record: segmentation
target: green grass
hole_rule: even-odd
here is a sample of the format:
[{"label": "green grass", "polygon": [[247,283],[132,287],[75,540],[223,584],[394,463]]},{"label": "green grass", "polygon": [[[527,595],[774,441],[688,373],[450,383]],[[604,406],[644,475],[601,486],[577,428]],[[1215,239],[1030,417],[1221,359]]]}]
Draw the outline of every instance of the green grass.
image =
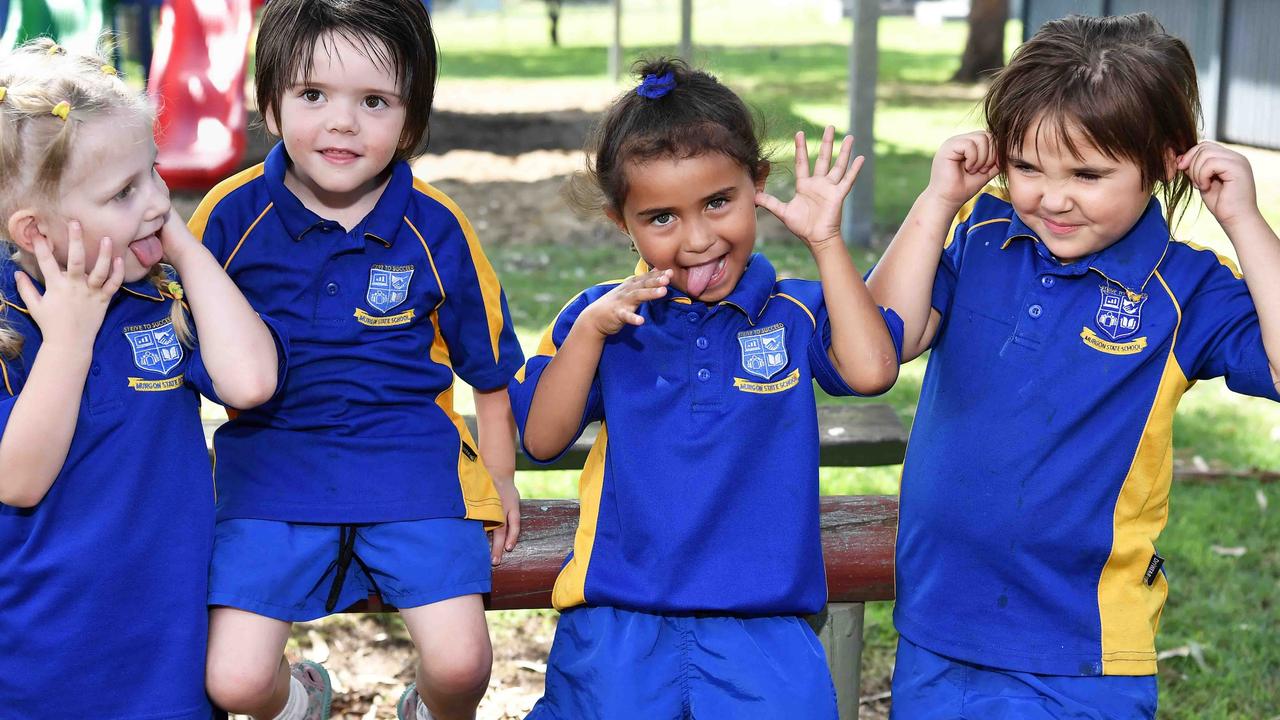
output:
[{"label": "green grass", "polygon": [[[1173,657],[1161,662],[1161,720],[1280,718],[1280,525],[1280,487],[1239,478],[1214,484],[1175,483],[1170,522],[1160,541],[1172,587],[1158,643],[1159,651],[1196,648],[1205,666],[1192,657]],[[798,129],[814,136],[827,122],[842,128],[847,122],[847,44],[852,34],[848,20],[829,24],[813,9],[767,10],[775,4],[698,0],[694,22],[696,58],[763,113],[778,169],[770,178],[770,191],[786,194],[790,187],[791,135]],[[978,126],[975,102],[981,91],[947,84],[964,40],[964,26],[950,23],[936,32],[921,32],[910,19],[884,18],[881,24],[876,150],[876,226],[881,237],[891,234],[927,181],[932,152],[948,136]],[[609,28],[607,6],[565,6],[561,49],[548,48],[541,2],[517,2],[500,15],[438,14],[443,78],[513,78],[544,85],[550,94],[560,81],[604,80]],[[1280,407],[1229,393],[1221,381],[1200,383],[1184,398],[1174,426],[1178,458],[1199,457],[1217,470],[1280,469]],[[566,299],[588,285],[627,274],[636,260],[620,242],[617,247],[571,248],[551,244],[535,248],[491,247],[488,251],[503,280],[523,342],[529,350]],[[627,3],[624,41],[630,56],[674,51],[679,6],[672,0],[637,0]],[[896,641],[889,602],[868,607],[863,692],[884,690]],[[821,488],[827,494],[896,493],[900,467],[822,469]],[[575,497],[576,472],[521,472],[518,479],[524,497]],[[799,243],[771,239],[759,245],[784,276],[814,277],[813,261]],[[913,417],[924,366],[919,360],[903,368],[899,383],[879,401],[891,403],[906,424]],[[1193,207],[1177,233],[1234,257],[1231,246],[1209,214]],[[1262,189],[1280,184],[1280,153],[1245,149]],[[1261,209],[1273,226],[1280,226],[1280,194],[1260,192]],[[1226,557],[1211,550],[1212,545],[1248,548],[1242,558]],[[856,250],[855,264],[866,268],[876,254]],[[1006,35],[1011,45],[1021,32],[1013,22]],[[1257,494],[1268,497],[1270,510],[1262,510]]]}]

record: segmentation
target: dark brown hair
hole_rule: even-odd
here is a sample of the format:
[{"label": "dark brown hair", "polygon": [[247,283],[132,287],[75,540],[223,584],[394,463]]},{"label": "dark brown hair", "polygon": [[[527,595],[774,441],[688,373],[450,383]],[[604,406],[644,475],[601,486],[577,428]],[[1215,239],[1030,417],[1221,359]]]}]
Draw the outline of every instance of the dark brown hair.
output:
[{"label": "dark brown hair", "polygon": [[1077,158],[1081,155],[1070,135],[1074,129],[1110,159],[1132,161],[1141,171],[1142,182],[1150,192],[1160,186],[1169,224],[1184,211],[1193,187],[1182,172],[1167,178],[1167,155],[1184,153],[1198,142],[1198,124],[1201,113],[1195,67],[1185,43],[1169,34],[1150,14],[1140,13],[1115,17],[1070,16],[1045,23],[1032,38],[1014,52],[1008,65],[997,74],[983,101],[983,109],[1000,165],[1005,168],[1011,155],[1018,153],[1027,133],[1049,132]]},{"label": "dark brown hair", "polygon": [[679,59],[659,58],[637,62],[632,69],[645,86],[671,72],[670,89],[659,97],[647,97],[632,89],[616,99],[587,141],[587,169],[572,176],[564,192],[571,205],[583,212],[607,210],[620,213],[627,194],[625,167],[627,163],[670,157],[685,158],[717,153],[738,161],[756,181],[768,174],[768,159],[762,151],[758,133],[759,123],[742,100],[713,76],[701,70],[695,70]]},{"label": "dark brown hair", "polygon": [[280,100],[297,79],[310,78],[315,47],[336,35],[347,39],[395,77],[401,99],[407,111],[396,159],[405,159],[425,150],[429,116],[433,100],[438,64],[437,50],[429,18],[421,0],[273,0],[266,5],[261,17],[255,52],[255,79],[257,103],[262,112],[270,112],[277,128],[281,127]]}]

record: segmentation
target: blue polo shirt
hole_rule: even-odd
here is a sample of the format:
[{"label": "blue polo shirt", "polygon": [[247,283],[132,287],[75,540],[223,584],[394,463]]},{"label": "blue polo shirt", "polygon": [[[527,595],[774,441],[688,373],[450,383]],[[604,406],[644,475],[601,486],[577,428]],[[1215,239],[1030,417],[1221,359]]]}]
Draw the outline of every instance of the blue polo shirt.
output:
[{"label": "blue polo shirt", "polygon": [[[671,287],[666,298],[640,305],[643,326],[627,326],[606,340],[581,423],[603,422],[580,479],[580,520],[572,551],[554,586],[553,603],[559,609],[588,604],[657,612],[711,612],[752,616],[814,613],[825,605],[826,589],[818,513],[818,432],[813,380],[831,395],[854,395],[829,360],[830,326],[819,282],[777,279],[771,263],[757,253],[732,293],[714,306],[696,302]],[[511,387],[513,406],[522,437],[537,382],[581,312],[620,283],[612,282],[586,289],[567,304]],[[901,347],[901,323],[894,313],[885,313],[896,347]]]},{"label": "blue polo shirt", "polygon": [[1176,403],[1195,380],[1221,376],[1237,392],[1278,400],[1251,297],[1235,266],[1211,252],[1172,240],[1159,203],[1153,199],[1135,226],[1114,245],[1067,265],[1053,257],[1000,193],[985,191],[962,210],[949,238],[936,276],[932,305],[942,315],[927,368],[903,472],[897,556],[896,626],[910,641],[944,656],[1009,670],[1058,675],[1143,675],[1156,673],[1154,637],[1168,588],[1155,543],[1166,522],[1172,471],[1172,423]]},{"label": "blue polo shirt", "polygon": [[194,214],[190,224],[255,308],[283,323],[290,337],[290,367],[283,392],[272,402],[243,413],[216,431],[215,442],[219,518],[251,518],[301,522],[378,522],[466,516],[498,525],[503,519],[500,500],[463,421],[452,406],[454,376],[481,390],[503,388],[523,361],[501,288],[466,217],[450,199],[430,185],[414,179],[407,163],[397,161],[377,205],[351,232],[307,209],[283,184],[289,157],[278,144],[263,162],[215,186]]},{"label": "blue polo shirt", "polygon": [[[115,720],[208,720],[212,711],[203,690],[207,623],[206,597],[214,518],[212,477],[198,410],[200,393],[215,395],[198,350],[179,345],[169,318],[172,299],[144,281],[125,285],[111,301],[96,339],[73,437],[64,466],[41,502],[31,509],[0,505],[0,717],[17,720],[70,715]],[[3,321],[25,338],[20,358],[0,359],[0,435],[4,431],[41,344],[41,333],[27,312],[13,283],[14,263],[0,259],[0,296],[3,300]]]}]

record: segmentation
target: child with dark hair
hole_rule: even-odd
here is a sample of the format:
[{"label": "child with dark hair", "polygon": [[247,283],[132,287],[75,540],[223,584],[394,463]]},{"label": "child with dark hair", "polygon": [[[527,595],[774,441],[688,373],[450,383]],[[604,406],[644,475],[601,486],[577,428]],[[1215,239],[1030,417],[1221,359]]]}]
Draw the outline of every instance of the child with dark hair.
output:
[{"label": "child with dark hair", "polygon": [[[1252,172],[1243,156],[1210,142],[1197,142],[1198,99],[1195,69],[1186,47],[1146,14],[1107,18],[1071,17],[1046,23],[995,79],[983,101],[988,130],[949,139],[935,156],[930,181],[867,283],[878,301],[900,313],[905,323],[904,361],[932,349],[902,477],[895,623],[901,634],[893,682],[894,717],[914,720],[936,718],[1152,718],[1157,704],[1155,634],[1168,589],[1156,541],[1167,519],[1172,468],[1172,424],[1175,405],[1196,380],[1223,376],[1234,391],[1280,401],[1280,241],[1259,214]],[[1246,274],[1215,253],[1171,239],[1169,221],[1180,214],[1194,187],[1233,243]]]},{"label": "child with dark hair", "polygon": [[[581,516],[572,552],[554,587],[553,604],[562,611],[548,665],[545,696],[528,716],[533,719],[836,717],[835,696],[822,648],[801,616],[821,610],[827,597],[818,518],[818,434],[813,382],[835,395],[880,393],[895,381],[900,323],[876,307],[848,256],[840,232],[841,206],[861,165],[847,136],[833,159],[833,128],[827,128],[811,173],[803,133],[796,135],[796,196],[787,204],[763,192],[770,166],[762,154],[750,111],[736,95],[711,76],[676,61],[660,60],[641,65],[642,84],[613,103],[589,146],[589,171],[575,178],[574,195],[593,201],[632,241],[642,260],[636,276],[587,288],[567,304],[510,388],[525,451],[535,461],[550,462],[562,454],[592,420],[602,424],[580,480]],[[779,280],[766,257],[754,253],[757,203],[775,214],[810,247],[822,281]]]},{"label": "child with dark hair", "polygon": [[[436,50],[429,19],[420,0],[272,0],[262,14],[256,49],[257,97],[269,130],[282,139],[263,163],[223,182],[210,192],[190,223],[256,308],[278,314],[295,342],[289,379],[277,401],[231,419],[215,436],[218,515],[210,588],[209,694],[223,708],[263,719],[327,718],[331,691],[324,668],[306,661],[290,668],[280,659],[293,622],[315,620],[375,594],[399,610],[423,662],[397,707],[401,718],[471,719],[487,687],[492,660],[481,595],[490,589],[491,566],[515,545],[519,526],[518,495],[514,486],[514,433],[506,385],[523,361],[501,288],[467,218],[446,195],[413,177],[408,162],[425,137],[436,78]],[[476,389],[479,444],[452,406],[455,374]]]}]

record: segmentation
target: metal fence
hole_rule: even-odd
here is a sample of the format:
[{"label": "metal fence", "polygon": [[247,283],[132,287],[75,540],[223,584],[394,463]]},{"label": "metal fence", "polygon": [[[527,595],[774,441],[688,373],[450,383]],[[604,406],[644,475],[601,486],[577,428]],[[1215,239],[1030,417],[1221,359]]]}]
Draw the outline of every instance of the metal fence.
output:
[{"label": "metal fence", "polygon": [[1280,51],[1274,43],[1274,29],[1280,26],[1280,3],[1275,0],[1051,0],[1026,0],[1023,6],[1024,40],[1030,37],[1043,22],[1070,14],[1115,15],[1137,12],[1147,12],[1158,18],[1168,31],[1185,41],[1195,60],[1204,114],[1204,135],[1210,138],[1280,150]]}]

